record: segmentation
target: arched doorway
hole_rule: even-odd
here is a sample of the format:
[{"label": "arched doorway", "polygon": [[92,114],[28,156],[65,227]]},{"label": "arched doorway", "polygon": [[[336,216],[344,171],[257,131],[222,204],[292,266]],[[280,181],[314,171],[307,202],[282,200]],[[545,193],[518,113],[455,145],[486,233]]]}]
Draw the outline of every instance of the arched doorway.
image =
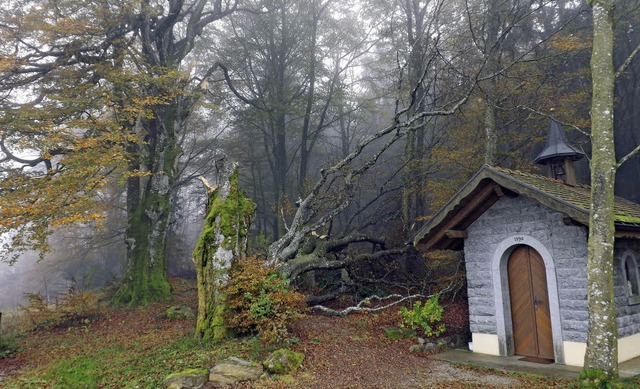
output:
[{"label": "arched doorway", "polygon": [[554,350],[546,272],[544,261],[538,252],[530,246],[524,245],[518,245],[509,256],[507,268],[514,348],[514,354],[528,357],[552,360],[554,359]]}]

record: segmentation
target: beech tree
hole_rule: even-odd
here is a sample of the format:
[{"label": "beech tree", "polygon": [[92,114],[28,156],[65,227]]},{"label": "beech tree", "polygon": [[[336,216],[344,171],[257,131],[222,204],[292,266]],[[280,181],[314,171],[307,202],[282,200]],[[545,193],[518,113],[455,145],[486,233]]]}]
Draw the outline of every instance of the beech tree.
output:
[{"label": "beech tree", "polygon": [[4,10],[1,28],[3,40],[0,84],[5,113],[0,141],[5,178],[0,196],[1,231],[12,234],[8,245],[13,252],[32,247],[46,251],[48,233],[57,225],[98,220],[102,216],[96,205],[96,195],[110,173],[119,173],[126,182],[127,227],[126,231],[127,257],[126,273],[114,301],[121,304],[137,304],[170,297],[169,287],[166,281],[165,243],[171,212],[173,187],[177,181],[176,162],[181,153],[180,142],[189,118],[198,105],[203,79],[193,76],[189,56],[206,27],[235,11],[238,5],[236,0],[169,0],[165,1],[135,0],[120,2],[86,1],[44,1],[37,4],[13,2]]},{"label": "beech tree", "polygon": [[614,16],[614,0],[591,0],[593,20],[593,44],[591,62],[592,83],[591,132],[592,147],[591,164],[591,197],[587,265],[587,280],[589,327],[584,366],[585,371],[598,370],[611,378],[618,378],[618,350],[617,343],[618,335],[616,305],[614,300],[613,275],[613,254],[615,233],[614,218],[614,194],[615,174],[619,166],[640,150],[640,145],[617,162],[614,141],[614,92],[615,80],[626,68],[640,50],[640,44],[621,65],[617,71],[614,70],[613,60],[614,38],[613,32]]}]

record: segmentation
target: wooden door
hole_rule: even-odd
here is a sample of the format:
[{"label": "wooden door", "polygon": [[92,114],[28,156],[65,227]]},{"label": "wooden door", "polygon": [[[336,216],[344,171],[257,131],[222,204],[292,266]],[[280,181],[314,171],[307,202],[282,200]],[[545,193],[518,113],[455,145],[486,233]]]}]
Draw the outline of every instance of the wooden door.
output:
[{"label": "wooden door", "polygon": [[532,357],[548,359],[554,359],[553,345],[546,275],[544,262],[539,254],[532,247],[522,245],[516,248],[510,256],[508,262],[508,275],[515,354]]}]

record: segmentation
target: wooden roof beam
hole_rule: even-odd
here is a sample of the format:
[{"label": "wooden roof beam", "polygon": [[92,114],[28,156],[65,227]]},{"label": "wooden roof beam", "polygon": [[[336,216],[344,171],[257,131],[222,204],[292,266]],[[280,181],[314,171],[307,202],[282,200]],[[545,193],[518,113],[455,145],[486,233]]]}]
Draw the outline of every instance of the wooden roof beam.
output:
[{"label": "wooden roof beam", "polygon": [[477,208],[481,206],[486,200],[492,196],[496,196],[495,200],[490,204],[493,204],[500,196],[494,188],[499,185],[491,184],[493,185],[488,185],[478,191],[469,202],[460,208],[457,212],[453,211],[454,213],[423,245],[428,249],[432,248],[442,239],[446,237],[446,230],[455,230],[456,225],[462,221]]},{"label": "wooden roof beam", "polygon": [[446,230],[445,233],[446,237],[451,239],[466,238],[468,237],[468,232],[464,230]]}]

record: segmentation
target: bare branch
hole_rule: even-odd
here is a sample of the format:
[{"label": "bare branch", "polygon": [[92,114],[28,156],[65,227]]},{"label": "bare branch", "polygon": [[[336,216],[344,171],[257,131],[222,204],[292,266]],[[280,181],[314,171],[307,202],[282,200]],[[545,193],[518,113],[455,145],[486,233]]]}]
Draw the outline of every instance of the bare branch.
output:
[{"label": "bare branch", "polygon": [[630,54],[618,69],[615,74],[616,79],[621,76],[637,55],[640,51],[640,43]]},{"label": "bare branch", "polygon": [[[375,312],[383,310],[399,304],[405,301],[417,298],[429,298],[435,295],[431,295],[427,296],[422,294],[415,294],[404,296],[397,294],[393,294],[383,297],[375,295],[366,298],[362,300],[356,305],[340,310],[331,309],[321,305],[316,305],[309,308],[311,310],[318,310],[332,316],[345,316],[350,313],[355,312]],[[384,305],[376,307],[371,307],[367,306],[373,301],[383,301],[391,299],[398,299],[396,300]]]},{"label": "bare branch", "polygon": [[639,145],[622,158],[620,160],[617,164],[617,168],[618,168],[629,159],[640,152],[640,145]]}]

